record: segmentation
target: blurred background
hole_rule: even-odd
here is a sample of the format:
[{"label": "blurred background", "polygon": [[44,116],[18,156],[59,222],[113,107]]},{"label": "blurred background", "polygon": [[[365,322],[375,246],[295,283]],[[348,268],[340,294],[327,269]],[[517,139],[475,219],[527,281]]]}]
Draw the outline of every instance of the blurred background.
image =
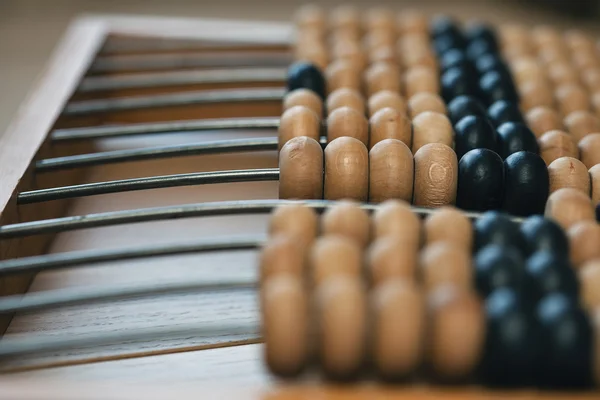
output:
[{"label": "blurred background", "polygon": [[[31,88],[36,78],[41,72],[54,47],[73,18],[82,13],[117,13],[217,18],[288,21],[295,9],[307,1],[295,0],[220,0],[215,1],[199,0],[0,0],[0,133],[4,131],[18,107]],[[552,24],[562,28],[576,27],[600,37],[599,10],[600,0],[382,0],[344,1],[343,3],[364,7],[384,5],[398,11],[408,8],[417,8],[429,13],[448,13],[462,19],[477,18],[496,23],[511,21],[529,24]],[[324,0],[315,2],[329,8],[341,4],[341,1]]]}]

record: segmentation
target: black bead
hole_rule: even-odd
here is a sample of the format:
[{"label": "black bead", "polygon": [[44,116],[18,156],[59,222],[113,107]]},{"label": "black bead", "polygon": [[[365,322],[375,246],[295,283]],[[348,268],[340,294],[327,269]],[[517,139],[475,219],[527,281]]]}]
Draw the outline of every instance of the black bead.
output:
[{"label": "black bead", "polygon": [[515,387],[529,385],[534,382],[540,350],[540,329],[532,309],[528,303],[513,289],[505,288],[494,291],[486,300],[486,320],[487,324],[485,345],[481,367],[483,380],[485,384],[496,387]]},{"label": "black bead", "polygon": [[499,153],[503,159],[514,153],[521,151],[527,151],[538,154],[539,152],[539,148],[537,140],[533,132],[525,124],[517,122],[505,122],[497,128]]},{"label": "black bead", "polygon": [[599,223],[600,221],[600,203],[598,203],[596,207],[596,219]]},{"label": "black bead", "polygon": [[467,56],[470,60],[475,61],[479,58],[487,54],[495,54],[496,50],[490,43],[484,40],[479,39],[474,41],[473,41],[468,44],[466,50]]},{"label": "black bead", "polygon": [[326,86],[323,74],[318,67],[312,64],[304,62],[297,62],[290,65],[287,75],[287,90],[290,91],[302,88],[309,89],[316,93],[324,100],[326,96]]},{"label": "black bead", "polygon": [[504,71],[508,72],[508,68],[504,62],[499,55],[495,54],[488,53],[475,60],[475,66],[477,71],[482,75],[491,70]]},{"label": "black bead", "polygon": [[467,116],[472,115],[481,116],[486,117],[486,110],[480,101],[476,98],[472,96],[458,96],[448,103],[448,113],[451,120],[453,124],[457,124],[461,119]]},{"label": "black bead", "polygon": [[432,20],[430,24],[430,34],[433,38],[437,38],[441,36],[448,35],[462,37],[462,34],[458,24],[454,19],[448,16],[444,15],[436,15]]},{"label": "black bead", "polygon": [[454,49],[462,50],[465,44],[463,38],[459,36],[448,34],[442,35],[434,39],[432,44],[435,51],[439,56],[443,56],[448,52]]},{"label": "black bead", "polygon": [[546,251],[538,251],[530,256],[527,260],[526,265],[526,291],[533,301],[537,301],[549,294],[556,292],[560,292],[576,299],[578,297],[579,287],[578,279],[567,257]]},{"label": "black bead", "polygon": [[506,122],[516,122],[525,123],[524,119],[518,107],[515,103],[508,101],[504,100],[500,100],[493,103],[488,109],[487,115],[496,128]]},{"label": "black bead", "polygon": [[545,206],[549,193],[549,177],[547,168],[545,162],[539,155],[524,151],[511,154],[504,162],[505,168],[505,194],[503,204],[503,209],[509,213],[520,216],[527,216],[544,213]]},{"label": "black bead", "polygon": [[516,89],[511,79],[498,71],[492,70],[485,73],[479,80],[479,87],[484,100],[489,104],[491,104],[499,100],[506,100],[514,102],[518,102],[518,97]]},{"label": "black bead", "polygon": [[465,69],[473,68],[471,61],[467,59],[466,54],[462,50],[456,49],[451,49],[446,52],[440,57],[440,69],[442,72],[446,71],[451,68],[456,67],[460,68]]},{"label": "black bead", "polygon": [[486,42],[489,48],[494,52],[498,52],[498,44],[495,31],[488,25],[476,22],[468,24],[464,30],[464,35],[468,42],[482,41]]},{"label": "black bead", "polygon": [[511,288],[519,292],[523,289],[525,281],[525,264],[519,250],[513,247],[492,244],[484,247],[476,253],[474,260],[475,276],[475,281],[476,287],[482,297],[486,297],[496,289],[505,288]]},{"label": "black bead", "polygon": [[518,249],[522,252],[524,251],[524,239],[517,224],[512,221],[506,214],[496,211],[489,211],[484,213],[481,217],[474,222],[475,249],[478,250],[488,245],[493,244],[509,247],[514,247]]},{"label": "black bead", "polygon": [[537,308],[537,316],[541,330],[540,331],[541,348],[538,366],[538,384],[543,387],[557,389],[581,389],[588,388],[592,383],[593,353],[593,328],[586,313],[573,300],[561,293],[555,293],[542,299]]},{"label": "black bead", "polygon": [[520,229],[526,241],[528,253],[531,254],[537,251],[549,251],[565,257],[569,257],[569,241],[563,229],[557,223],[550,219],[537,215],[528,218],[521,224]]},{"label": "black bead", "polygon": [[472,115],[468,115],[457,122],[454,127],[455,135],[455,150],[459,161],[463,155],[473,149],[484,148],[496,151],[497,147],[496,135],[493,127],[486,117]]},{"label": "black bead", "polygon": [[475,76],[466,69],[455,67],[449,69],[442,74],[441,81],[441,88],[443,97],[447,103],[458,96],[465,95],[476,95],[478,92]]},{"label": "black bead", "polygon": [[504,169],[503,162],[500,156],[490,149],[478,148],[468,152],[460,159],[458,168],[457,205],[460,208],[473,211],[484,211],[500,209],[502,204],[504,187]]}]

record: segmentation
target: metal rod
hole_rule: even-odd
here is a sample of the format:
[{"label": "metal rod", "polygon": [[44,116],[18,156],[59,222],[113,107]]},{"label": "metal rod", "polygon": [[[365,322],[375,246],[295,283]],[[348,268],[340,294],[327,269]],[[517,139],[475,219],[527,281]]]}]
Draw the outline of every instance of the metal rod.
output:
[{"label": "metal rod", "polygon": [[156,244],[149,246],[140,246],[122,249],[100,249],[50,254],[44,255],[11,259],[0,261],[0,276],[21,273],[32,273],[78,267],[86,267],[101,263],[153,257],[223,251],[230,251],[251,250],[259,248],[263,243],[265,239],[262,235],[255,235],[251,237],[233,237],[206,239],[187,243],[165,244]]},{"label": "metal rod", "polygon": [[249,118],[206,119],[177,121],[160,123],[147,123],[89,127],[85,128],[74,128],[54,130],[51,134],[52,141],[57,142],[109,138],[125,136],[188,132],[226,130],[248,130],[277,129],[279,125],[279,117],[255,117]]},{"label": "metal rod", "polygon": [[77,90],[79,92],[85,93],[112,90],[119,90],[139,88],[151,88],[169,86],[232,83],[258,83],[275,82],[284,83],[286,79],[286,68],[246,68],[244,69],[191,70],[132,74],[113,76],[95,76],[84,78]]},{"label": "metal rod", "polygon": [[122,98],[94,100],[87,100],[72,102],[65,107],[63,114],[69,116],[84,115],[96,113],[167,107],[207,104],[213,104],[235,102],[258,102],[281,101],[285,93],[285,88],[258,88],[254,89],[228,89],[197,91]]},{"label": "metal rod", "polygon": [[121,192],[195,185],[228,183],[239,182],[277,181],[279,177],[279,168],[267,168],[265,169],[256,169],[208,172],[167,175],[109,181],[58,187],[21,192],[17,196],[17,204],[27,204],[64,199]]}]

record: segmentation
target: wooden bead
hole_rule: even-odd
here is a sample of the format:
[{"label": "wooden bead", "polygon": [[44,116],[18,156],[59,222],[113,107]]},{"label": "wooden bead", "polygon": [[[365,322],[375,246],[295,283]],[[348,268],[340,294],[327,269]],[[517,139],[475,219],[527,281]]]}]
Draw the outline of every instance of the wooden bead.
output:
[{"label": "wooden bead", "polygon": [[262,248],[260,256],[260,275],[261,283],[272,277],[281,274],[291,275],[300,280],[304,278],[305,271],[304,266],[304,258],[303,249],[296,241],[296,237],[281,234],[268,239]]},{"label": "wooden bead", "polygon": [[369,143],[369,128],[367,119],[363,114],[350,107],[339,107],[332,111],[327,118],[327,140],[330,142],[340,137],[351,137],[359,140],[366,145]]},{"label": "wooden bead", "polygon": [[359,43],[355,41],[351,40],[340,40],[332,46],[331,52],[333,60],[344,60],[348,62],[354,66],[360,74],[364,70],[367,61],[366,56]]},{"label": "wooden bead", "polygon": [[587,168],[591,168],[595,165],[600,163],[600,133],[592,133],[587,135],[582,139],[580,141],[578,146],[580,154],[580,159]]},{"label": "wooden bead", "polygon": [[330,93],[327,97],[326,103],[328,115],[335,110],[342,107],[348,107],[353,109],[362,114],[365,114],[365,101],[360,92],[354,89],[345,87],[347,88],[340,88]]},{"label": "wooden bead", "polygon": [[567,85],[559,86],[555,91],[555,96],[561,113],[566,116],[575,111],[585,111],[590,109],[590,101],[587,92],[580,85],[568,84]]},{"label": "wooden bead", "polygon": [[418,253],[417,249],[406,245],[402,238],[394,236],[384,236],[373,241],[368,250],[366,258],[367,266],[367,275],[372,286],[377,286],[391,280],[400,279],[413,281],[415,277]]},{"label": "wooden bead", "polygon": [[297,61],[302,61],[310,63],[315,65],[323,71],[326,69],[329,64],[329,53],[324,45],[317,45],[313,43],[312,46],[309,47],[305,45],[296,47],[294,54],[294,59]]},{"label": "wooden bead", "polygon": [[536,107],[548,107],[552,108],[554,105],[554,99],[553,94],[548,85],[542,80],[534,80],[523,84],[519,89],[520,95],[520,103],[521,107],[524,111],[528,111]]},{"label": "wooden bead", "polygon": [[557,62],[550,65],[548,69],[548,76],[554,85],[558,86],[571,84],[576,85],[580,82],[579,78],[579,74],[577,70],[573,68],[571,64],[567,62]]},{"label": "wooden bead", "polygon": [[385,139],[375,144],[369,152],[369,202],[381,202],[390,199],[400,199],[408,202],[412,201],[414,169],[413,156],[408,146],[401,141],[396,139]]},{"label": "wooden bead", "polygon": [[355,239],[351,239],[346,236],[334,235],[326,235],[318,238],[313,245],[309,256],[311,280],[314,286],[318,286],[327,280],[341,275],[350,277],[353,279],[359,279],[362,272],[362,251]]},{"label": "wooden bead", "polygon": [[566,116],[564,120],[564,123],[576,143],[583,139],[587,135],[591,133],[596,133],[600,132],[600,119],[590,112],[582,110],[580,111],[575,111]]},{"label": "wooden bead", "polygon": [[440,143],[449,146],[453,146],[454,137],[454,133],[451,122],[446,115],[434,112],[429,111],[418,114],[412,121],[413,127],[413,135],[412,150],[414,154],[422,147],[427,144],[434,143]]},{"label": "wooden bead", "polygon": [[383,90],[387,90],[395,92],[400,92],[401,88],[401,84],[400,69],[395,65],[390,63],[380,62],[371,65],[365,72],[364,79],[364,83],[367,96],[369,97],[378,92]]},{"label": "wooden bead", "polygon": [[430,53],[430,41],[429,33],[427,32],[425,33],[414,33],[403,35],[400,37],[397,44],[398,50],[402,55],[409,54],[414,51],[420,53]]},{"label": "wooden bead", "polygon": [[563,227],[563,229],[568,229],[573,225],[579,222],[588,220],[595,221],[594,209],[590,197],[586,195],[579,190],[570,188],[564,188],[556,191],[549,196],[545,210],[545,216],[553,219]]},{"label": "wooden bead", "polygon": [[295,137],[305,136],[313,139],[317,141],[320,139],[320,120],[318,116],[308,108],[303,106],[295,106],[284,111],[280,119],[280,124],[278,130],[278,146],[280,151],[286,142]]},{"label": "wooden bead", "polygon": [[368,59],[370,64],[382,62],[394,64],[398,64],[399,62],[395,46],[382,46],[368,49]]},{"label": "wooden bead", "polygon": [[361,71],[350,61],[341,59],[342,60],[337,60],[328,65],[325,70],[325,74],[327,85],[327,93],[330,94],[336,90],[342,88],[348,88],[360,91],[361,87]]},{"label": "wooden bead", "polygon": [[445,242],[456,246],[456,248],[465,250],[470,252],[473,245],[473,228],[471,222],[464,213],[455,208],[446,206],[438,209],[425,220],[424,224],[425,240],[427,245],[430,246],[439,242]]},{"label": "wooden bead", "polygon": [[554,28],[547,26],[541,25],[534,27],[531,31],[531,37],[534,43],[538,48],[547,47],[563,47],[564,45],[561,34]]},{"label": "wooden bead", "polygon": [[324,198],[328,200],[351,199],[361,201],[366,201],[368,196],[368,152],[366,147],[361,141],[351,137],[340,137],[329,142],[324,151],[325,161]]},{"label": "wooden bead", "polygon": [[580,51],[581,52],[576,52],[572,54],[572,64],[580,71],[591,68],[598,68],[600,65],[597,55],[593,53],[584,52]]},{"label": "wooden bead", "polygon": [[404,76],[405,95],[408,99],[418,93],[424,92],[429,93],[436,94],[440,92],[439,79],[437,71],[427,66],[416,66],[407,70]]},{"label": "wooden bead", "polygon": [[394,48],[396,43],[396,38],[395,34],[391,34],[387,32],[379,30],[373,30],[375,31],[370,31],[363,37],[362,41],[364,49],[371,55],[371,52],[385,48]]},{"label": "wooden bead", "polygon": [[311,138],[302,136],[290,139],[282,148],[279,154],[279,167],[280,171],[279,186],[279,199],[323,199],[323,151],[321,145],[315,140]]},{"label": "wooden bead", "polygon": [[592,260],[585,263],[580,267],[578,271],[580,286],[581,297],[583,305],[589,310],[592,311],[597,310],[600,305],[600,290],[597,289],[600,287],[600,259]]},{"label": "wooden bead", "polygon": [[499,38],[503,48],[514,44],[521,43],[527,43],[528,45],[532,45],[530,31],[529,33],[529,28],[517,24],[511,23],[509,24],[503,24],[498,27],[498,32]]},{"label": "wooden bead", "polygon": [[582,80],[589,92],[595,92],[600,90],[600,68],[589,68],[584,70],[581,74]]},{"label": "wooden bead", "polygon": [[308,108],[314,112],[317,116],[321,116],[323,113],[323,103],[320,97],[314,92],[308,89],[296,89],[286,94],[283,100],[283,111],[287,110],[295,106],[303,106]]},{"label": "wooden bead", "polygon": [[415,164],[415,182],[414,187],[413,202],[416,206],[431,207],[435,208],[440,206],[454,204],[456,199],[458,168],[458,163],[455,152],[449,147],[440,143],[431,143],[425,145],[416,152],[414,156]]},{"label": "wooden bead", "polygon": [[563,47],[545,47],[540,49],[538,53],[538,57],[545,66],[548,67],[554,64],[568,64],[570,61],[570,52]]},{"label": "wooden bead", "polygon": [[563,131],[557,130],[551,130],[542,135],[538,140],[541,157],[545,160],[546,165],[550,165],[553,161],[561,157],[571,157],[576,158],[578,154],[577,147],[571,135]]},{"label": "wooden bead", "polygon": [[600,165],[596,165],[589,169],[590,178],[591,182],[591,198],[594,205],[600,204]]},{"label": "wooden bead", "polygon": [[321,230],[323,235],[339,235],[355,241],[361,247],[366,247],[370,240],[370,218],[367,212],[360,207],[357,203],[349,201],[342,201],[327,209],[328,210],[322,215],[321,222]]},{"label": "wooden bead", "polygon": [[600,116],[600,92],[596,92],[591,95],[591,101],[593,109],[597,116]]},{"label": "wooden bead", "polygon": [[403,35],[414,33],[421,34],[428,34],[429,28],[429,21],[427,16],[420,12],[415,10],[406,10],[401,13],[398,18],[399,31]]},{"label": "wooden bead", "polygon": [[512,69],[512,73],[516,82],[520,86],[531,81],[546,77],[546,72],[542,65],[540,65],[536,59],[532,57],[524,57],[518,59],[511,62]]},{"label": "wooden bead", "polygon": [[412,140],[412,131],[411,122],[404,113],[399,112],[397,109],[386,107],[380,109],[372,115],[369,121],[370,129],[370,135],[369,148],[371,148],[380,141],[387,139],[398,139],[410,147]]},{"label": "wooden bead", "polygon": [[572,188],[580,191],[589,197],[590,191],[590,179],[587,168],[582,162],[575,158],[571,157],[561,157],[552,162],[548,167],[548,172],[550,180],[550,194],[562,188]]},{"label": "wooden bead", "polygon": [[319,286],[316,293],[317,325],[319,329],[320,347],[320,358],[325,374],[331,378],[345,380],[355,376],[363,364],[366,351],[367,324],[366,294],[359,279],[340,276],[330,279]]},{"label": "wooden bead", "polygon": [[437,71],[438,67],[437,58],[428,47],[420,49],[422,48],[417,47],[417,48],[405,52],[401,54],[403,65],[406,69],[419,66],[431,68],[433,70]]},{"label": "wooden bead", "polygon": [[445,103],[441,97],[437,94],[425,92],[419,92],[410,97],[408,102],[408,106],[410,117],[414,119],[417,115],[423,112],[428,111],[436,112],[442,114],[446,115],[447,111]]},{"label": "wooden bead", "polygon": [[405,377],[414,371],[420,364],[423,356],[425,332],[425,308],[423,298],[420,292],[413,282],[398,279],[384,283],[375,289],[371,296],[371,307],[373,315],[373,360],[378,373],[385,379],[395,380]]},{"label": "wooden bead", "polygon": [[416,249],[420,248],[421,238],[421,223],[420,219],[412,210],[409,203],[398,200],[388,200],[380,204],[373,215],[374,238],[390,237],[395,237],[404,242],[409,248]]},{"label": "wooden bead", "polygon": [[354,6],[339,6],[333,9],[330,14],[330,25],[332,29],[337,31],[344,30],[353,31],[360,35],[361,29],[361,19],[360,12]]},{"label": "wooden bead", "polygon": [[403,114],[407,114],[407,107],[406,103],[404,99],[399,93],[385,90],[374,94],[368,100],[368,109],[369,117],[371,117],[378,111],[383,108],[389,107],[395,109],[398,113]]},{"label": "wooden bead", "polygon": [[298,30],[302,30],[306,29],[317,28],[320,30],[325,31],[327,23],[326,14],[322,8],[314,4],[306,4],[297,9],[296,13],[294,15],[293,19]]},{"label": "wooden bead", "polygon": [[396,25],[395,16],[392,10],[382,7],[373,7],[368,9],[364,18],[365,20],[365,27],[368,32],[377,31],[388,32],[391,34],[396,35]]},{"label": "wooden bead", "polygon": [[568,229],[567,234],[569,239],[570,249],[570,256],[572,264],[577,267],[585,263],[596,259],[600,260],[600,225],[595,221],[586,220],[573,225]]},{"label": "wooden bead", "polygon": [[526,112],[526,120],[528,125],[537,137],[539,138],[545,133],[552,130],[564,130],[561,116],[554,110],[548,107],[536,107]]},{"label": "wooden bead", "polygon": [[429,358],[433,372],[442,379],[454,380],[463,378],[471,373],[477,365],[482,355],[485,338],[485,314],[482,304],[475,293],[450,285],[446,285],[439,288],[430,294],[429,298],[430,318],[430,331],[428,347],[429,351]]},{"label": "wooden bead", "polygon": [[310,321],[308,310],[308,298],[301,280],[291,275],[279,275],[267,280],[262,287],[262,331],[264,343],[264,353],[268,367],[275,374],[288,377],[297,375],[303,370],[307,363],[309,352],[309,342],[308,338]]},{"label": "wooden bead", "polygon": [[574,29],[569,29],[564,34],[564,41],[569,48],[573,51],[584,50],[594,50],[595,48],[593,40],[584,33],[578,30]]},{"label": "wooden bead", "polygon": [[274,209],[271,213],[268,232],[270,236],[284,235],[292,237],[305,249],[311,245],[318,233],[318,219],[317,215],[313,209],[303,205],[297,204],[284,204]]},{"label": "wooden bead", "polygon": [[457,247],[452,243],[446,242],[438,242],[426,246],[421,253],[420,260],[420,272],[425,290],[429,292],[442,285],[450,284],[458,287],[467,290],[472,286],[472,276],[471,257],[469,252],[463,248]]}]

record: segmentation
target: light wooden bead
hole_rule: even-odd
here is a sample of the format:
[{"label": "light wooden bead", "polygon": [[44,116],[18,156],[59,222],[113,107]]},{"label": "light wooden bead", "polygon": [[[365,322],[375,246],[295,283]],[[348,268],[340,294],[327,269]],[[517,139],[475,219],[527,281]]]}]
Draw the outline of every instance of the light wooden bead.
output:
[{"label": "light wooden bead", "polygon": [[470,252],[449,242],[438,242],[427,246],[422,250],[419,262],[420,264],[420,272],[424,288],[427,292],[431,291],[442,285],[449,284],[454,285],[462,289],[468,290],[472,285],[472,269]]},{"label": "light wooden bead", "polygon": [[587,135],[579,142],[578,146],[580,154],[580,159],[583,163],[588,169],[592,168],[595,164],[600,164],[600,133],[592,133]]},{"label": "light wooden bead", "polygon": [[269,238],[262,248],[260,256],[260,278],[262,283],[270,278],[279,274],[289,274],[299,279],[303,279],[305,274],[303,249],[296,241],[296,237],[281,234]]},{"label": "light wooden bead", "polygon": [[310,252],[309,258],[311,279],[314,286],[316,287],[327,280],[340,275],[348,276],[354,279],[359,279],[362,272],[362,251],[355,239],[351,239],[346,236],[334,235],[326,235],[318,238],[314,243]]},{"label": "light wooden bead", "polygon": [[579,85],[567,84],[568,85],[559,86],[555,91],[555,96],[561,113],[566,116],[575,111],[584,111],[589,110],[591,105],[587,92]]},{"label": "light wooden bead", "polygon": [[[428,32],[416,32],[400,36],[397,45],[398,50],[401,54],[401,56],[410,54],[411,52],[426,53],[430,53],[431,40]],[[403,59],[406,57],[400,57]]]},{"label": "light wooden bead", "polygon": [[426,320],[424,298],[413,282],[398,279],[384,283],[374,290],[371,296],[371,310],[373,317],[373,360],[378,373],[386,379],[397,379],[407,376],[419,366],[423,356]]},{"label": "light wooden bead", "polygon": [[358,203],[347,201],[342,201],[327,209],[328,210],[322,215],[321,222],[321,230],[323,235],[339,235],[355,241],[360,247],[366,247],[370,240],[370,218],[367,212],[360,207]]},{"label": "light wooden bead", "polygon": [[328,143],[340,137],[348,136],[359,140],[366,145],[369,143],[369,128],[367,119],[361,112],[349,107],[339,107],[332,111],[327,118],[327,135]]},{"label": "light wooden bead", "polygon": [[400,92],[401,88],[401,83],[400,70],[396,65],[388,63],[381,62],[371,65],[365,72],[364,80],[367,96],[369,97],[378,92],[383,90],[387,90],[395,92]]},{"label": "light wooden bead", "polygon": [[279,154],[279,167],[280,171],[279,188],[279,199],[323,199],[323,151],[321,145],[315,140],[305,136],[292,138],[282,148]]},{"label": "light wooden bead", "polygon": [[590,178],[591,182],[591,198],[594,206],[600,203],[600,164],[598,164],[589,169]]},{"label": "light wooden bead", "polygon": [[295,106],[303,106],[308,108],[314,112],[317,116],[321,116],[323,113],[323,103],[321,99],[317,94],[310,90],[301,88],[292,91],[286,94],[283,100],[283,111],[287,110]]},{"label": "light wooden bead", "polygon": [[446,115],[434,112],[428,111],[419,114],[412,120],[413,128],[413,135],[412,150],[414,154],[422,147],[427,144],[434,143],[440,143],[448,146],[452,146],[454,141],[454,133],[451,122]]},{"label": "light wooden bead", "polygon": [[359,73],[363,71],[366,66],[367,61],[366,56],[362,48],[358,42],[345,40],[337,42],[332,48],[331,51],[332,55],[332,59],[337,60],[345,60],[349,62],[356,67]]},{"label": "light wooden bead", "polygon": [[395,34],[386,32],[384,31],[377,30],[368,32],[363,38],[362,41],[364,49],[369,53],[374,50],[377,50],[383,48],[394,48],[396,42],[396,38]]},{"label": "light wooden bead", "polygon": [[366,147],[361,141],[351,137],[340,137],[328,143],[324,151],[325,157],[325,165],[324,198],[328,200],[352,199],[359,201],[366,201],[368,196],[368,152]]},{"label": "light wooden bead", "polygon": [[361,71],[353,63],[347,60],[337,60],[333,62],[326,68],[325,73],[327,89],[328,94],[329,94],[341,88],[349,88],[355,90],[360,91],[361,87]]},{"label": "light wooden bead", "polygon": [[407,114],[407,107],[406,103],[404,99],[399,93],[385,90],[374,94],[368,100],[368,107],[369,117],[373,116],[375,113],[383,108],[389,107],[395,109],[398,113],[403,114]]},{"label": "light wooden bead", "polygon": [[551,108],[547,107],[536,107],[526,112],[526,120],[528,125],[533,131],[537,138],[541,137],[545,133],[552,130],[564,130],[561,115]]},{"label": "light wooden bead", "polygon": [[524,84],[530,81],[535,80],[546,77],[546,72],[544,68],[538,62],[535,58],[531,57],[523,57],[515,60],[511,63],[512,69],[512,73],[516,82],[519,86]]},{"label": "light wooden bead", "polygon": [[600,116],[600,92],[596,92],[591,95],[591,101],[593,109],[597,116]]},{"label": "light wooden bead", "polygon": [[327,281],[318,287],[316,294],[317,325],[319,329],[320,347],[320,359],[326,374],[331,378],[344,379],[355,375],[363,364],[366,352],[367,334],[367,318],[366,293],[359,280],[340,276]]},{"label": "light wooden bead", "polygon": [[318,219],[317,215],[313,209],[303,205],[297,204],[286,204],[276,207],[271,214],[268,231],[270,236],[285,235],[294,238],[300,246],[304,249],[311,245],[318,233]]},{"label": "light wooden bead", "polygon": [[400,13],[398,20],[399,30],[402,35],[413,34],[411,33],[422,34],[428,34],[429,30],[429,21],[426,15],[418,11],[414,10],[407,10]]},{"label": "light wooden bead", "polygon": [[349,88],[340,88],[330,93],[327,97],[326,104],[328,115],[335,110],[342,107],[348,107],[355,110],[361,114],[365,114],[365,102],[363,97],[359,91]]},{"label": "light wooden bead", "polygon": [[571,157],[561,157],[552,162],[548,167],[548,171],[550,182],[550,194],[562,188],[572,188],[580,191],[589,197],[590,191],[590,179],[587,168],[582,162],[575,158]]},{"label": "light wooden bead", "polygon": [[573,51],[584,50],[594,50],[595,48],[593,40],[580,30],[572,29],[568,29],[564,34],[564,41],[569,48]]},{"label": "light wooden bead", "polygon": [[473,245],[473,230],[471,222],[464,213],[453,207],[446,206],[438,209],[432,214],[426,218],[424,225],[425,241],[428,246],[441,242],[451,244],[457,248],[470,252]]},{"label": "light wooden bead", "polygon": [[369,49],[368,52],[368,59],[370,64],[382,62],[394,64],[398,64],[399,62],[398,56],[394,45],[389,46],[381,46]]},{"label": "light wooden bead", "polygon": [[390,34],[396,34],[396,24],[394,12],[389,9],[382,7],[372,7],[367,10],[365,17],[365,27],[367,31],[379,31],[390,32]]},{"label": "light wooden bead", "polygon": [[568,229],[567,234],[569,239],[570,255],[571,261],[574,266],[577,267],[585,263],[596,259],[600,260],[600,225],[595,221],[586,220],[573,225]]},{"label": "light wooden bead", "polygon": [[578,150],[572,136],[564,131],[556,130],[551,130],[542,135],[538,140],[541,157],[545,160],[546,165],[550,165],[553,161],[561,157],[571,157],[576,158],[578,155]]},{"label": "light wooden bead", "polygon": [[408,146],[401,141],[396,139],[386,139],[375,144],[369,152],[369,202],[381,202],[390,199],[400,199],[409,202],[412,200],[414,169],[413,156]]},{"label": "light wooden bead", "polygon": [[545,47],[539,50],[538,57],[544,65],[549,68],[554,64],[570,64],[570,52],[564,47],[554,47]]},{"label": "light wooden bead", "polygon": [[564,123],[570,133],[573,137],[575,142],[577,143],[587,135],[591,133],[595,133],[600,132],[600,119],[590,112],[588,111],[574,111],[565,117]]},{"label": "light wooden bead", "polygon": [[412,249],[419,249],[421,241],[421,223],[420,219],[412,210],[409,203],[398,200],[389,200],[380,204],[373,215],[374,238],[391,237],[395,237],[403,241],[405,245]]},{"label": "light wooden bead", "polygon": [[524,57],[528,57],[534,55],[533,46],[529,42],[523,41],[525,42],[517,42],[513,43],[508,46],[503,47],[503,56],[508,62]]},{"label": "light wooden bead", "polygon": [[366,258],[369,281],[374,287],[394,279],[414,280],[416,272],[418,254],[418,250],[412,246],[406,246],[404,239],[394,236],[384,236],[373,241],[368,250]]},{"label": "light wooden bead", "polygon": [[498,28],[498,34],[502,47],[508,47],[513,44],[520,43],[526,43],[530,45],[532,44],[529,29],[521,25],[510,23],[508,24],[501,24]]},{"label": "light wooden bead", "polygon": [[582,265],[578,271],[580,286],[581,299],[584,306],[590,311],[598,310],[600,306],[600,290],[597,289],[600,287],[600,258],[589,261]]},{"label": "light wooden bead", "polygon": [[446,205],[454,204],[456,199],[458,168],[458,162],[455,151],[446,145],[441,143],[431,143],[423,146],[414,154],[415,168],[413,203],[417,206],[437,208]]},{"label": "light wooden bead", "polygon": [[323,9],[319,6],[315,4],[307,4],[300,7],[296,12],[293,19],[298,30],[311,29],[317,29],[325,31],[327,25],[327,21],[326,14]]},{"label": "light wooden bead", "polygon": [[264,355],[269,369],[275,374],[285,376],[294,376],[301,372],[306,365],[309,353],[309,329],[310,321],[308,309],[308,298],[301,280],[291,275],[279,275],[267,280],[262,287],[262,331],[264,343]]},{"label": "light wooden bead", "polygon": [[580,51],[572,54],[572,64],[580,71],[591,68],[599,68],[600,64],[599,60],[596,54],[592,53],[584,52]]},{"label": "light wooden bead", "polygon": [[329,64],[329,53],[327,49],[324,45],[312,44],[310,47],[306,46],[300,46],[295,48],[294,55],[294,59],[297,61],[301,61],[310,63],[320,68],[324,72]]},{"label": "light wooden bead", "polygon": [[435,94],[440,92],[438,73],[432,68],[424,66],[416,66],[407,70],[404,76],[405,96],[409,98],[420,92],[425,92]]},{"label": "light wooden bead", "polygon": [[393,108],[386,107],[380,109],[372,115],[369,121],[370,129],[370,135],[369,148],[372,148],[376,144],[385,139],[398,139],[410,147],[412,140],[412,131],[411,122],[406,115]]},{"label": "light wooden bead", "polygon": [[424,67],[428,67],[437,72],[438,68],[437,58],[429,48],[422,49],[418,49],[408,51],[402,54],[401,55],[404,67],[407,69],[414,67],[420,66]]},{"label": "light wooden bead", "polygon": [[444,379],[460,379],[470,374],[478,364],[482,355],[486,332],[485,311],[477,295],[467,290],[450,285],[445,285],[432,292],[429,297],[430,321],[430,331],[428,347],[429,353],[429,359],[434,373]]},{"label": "light wooden bead", "polygon": [[447,111],[444,100],[437,94],[425,92],[421,92],[415,94],[410,97],[408,102],[408,106],[410,117],[414,119],[417,115],[423,112],[428,111],[436,112],[442,114],[446,115]]},{"label": "light wooden bead", "polygon": [[600,90],[600,68],[589,68],[584,70],[581,74],[582,80],[588,91],[593,92]]},{"label": "light wooden bead", "polygon": [[563,188],[551,193],[546,204],[545,211],[545,216],[553,219],[563,227],[563,229],[568,229],[573,225],[579,222],[588,220],[595,221],[594,209],[590,197],[579,190],[571,188]]},{"label": "light wooden bead", "polygon": [[563,39],[560,33],[555,29],[549,26],[542,25],[536,26],[531,30],[531,37],[534,43],[538,48],[545,47],[564,47]]},{"label": "light wooden bead", "polygon": [[302,106],[295,106],[284,111],[280,119],[280,124],[278,130],[278,135],[279,151],[291,138],[305,136],[318,141],[320,137],[320,119],[313,111],[306,107]]},{"label": "light wooden bead", "polygon": [[550,79],[554,84],[556,86],[571,84],[577,85],[580,81],[578,72],[572,65],[567,62],[560,63],[553,63],[549,66],[548,71],[548,75]]},{"label": "light wooden bead", "polygon": [[554,99],[553,94],[547,83],[542,80],[534,80],[523,84],[519,89],[520,95],[520,105],[524,111],[528,111],[536,107],[554,107]]}]

